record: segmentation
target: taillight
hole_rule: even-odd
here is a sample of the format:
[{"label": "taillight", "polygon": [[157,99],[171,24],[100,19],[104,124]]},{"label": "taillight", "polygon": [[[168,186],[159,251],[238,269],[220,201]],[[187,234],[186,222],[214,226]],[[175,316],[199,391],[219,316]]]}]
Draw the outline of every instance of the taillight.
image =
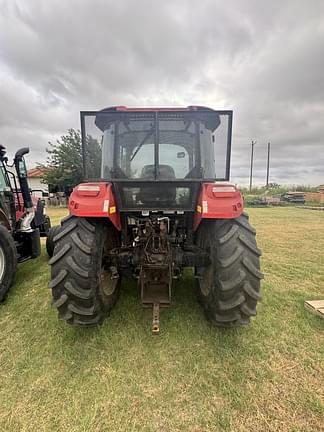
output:
[{"label": "taillight", "polygon": [[213,194],[222,193],[231,193],[236,191],[237,190],[234,184],[228,183],[221,183],[217,184],[217,182],[212,188],[212,190]]},{"label": "taillight", "polygon": [[238,192],[238,191],[235,186],[236,185],[226,182],[216,182],[218,183],[209,184],[207,188],[207,194],[210,198],[214,198],[229,197]]}]

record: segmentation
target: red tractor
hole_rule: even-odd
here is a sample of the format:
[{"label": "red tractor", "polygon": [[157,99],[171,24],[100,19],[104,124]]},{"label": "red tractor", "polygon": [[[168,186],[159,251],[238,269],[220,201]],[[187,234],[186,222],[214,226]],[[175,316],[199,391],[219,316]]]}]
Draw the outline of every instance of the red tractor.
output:
[{"label": "red tractor", "polygon": [[[38,257],[41,251],[40,240],[40,236],[46,236],[50,227],[50,220],[44,213],[44,205],[41,200],[33,198],[28,185],[27,172],[24,156],[29,152],[29,148],[23,148],[17,151],[11,168],[15,168],[16,174],[8,169],[9,168],[4,146],[0,146],[0,302],[3,301],[14,279],[17,263]],[[19,188],[17,184],[16,175],[18,180]]]},{"label": "red tractor", "polygon": [[242,196],[233,184],[229,183],[232,124],[232,111],[216,111],[209,108],[193,106],[186,108],[136,108],[114,107],[96,111],[81,112],[82,145],[85,182],[75,187],[69,199],[69,216],[62,220],[60,228],[54,237],[50,287],[52,291],[53,301],[60,318],[73,325],[90,326],[100,324],[118,299],[122,277],[133,277],[139,280],[142,304],[153,307],[152,333],[159,333],[159,307],[171,305],[172,280],[180,278],[185,267],[194,268],[199,299],[209,320],[218,326],[231,327],[247,324],[256,313],[256,306],[260,296],[260,253],[255,240],[256,233],[243,210]]}]

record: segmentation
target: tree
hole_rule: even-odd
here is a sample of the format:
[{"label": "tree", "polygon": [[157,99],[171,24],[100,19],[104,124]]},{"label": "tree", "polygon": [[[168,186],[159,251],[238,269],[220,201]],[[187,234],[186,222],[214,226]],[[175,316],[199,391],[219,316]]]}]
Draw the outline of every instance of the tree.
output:
[{"label": "tree", "polygon": [[[64,190],[70,190],[84,179],[82,151],[81,136],[80,131],[73,129],[69,129],[67,134],[63,135],[55,144],[49,142],[50,148],[46,149],[49,156],[47,159],[47,171],[43,176],[43,182],[49,184],[57,186]],[[88,135],[86,139],[85,154],[87,169],[87,177],[91,179],[100,178],[101,158],[101,150],[100,145],[96,139]]]},{"label": "tree", "polygon": [[90,135],[87,135],[86,139],[85,148],[85,155],[87,175],[87,179],[97,179],[101,177],[101,147],[98,141]]},{"label": "tree", "polygon": [[82,149],[80,132],[70,128],[66,134],[61,136],[61,138],[54,144],[49,141],[50,148],[45,149],[49,155],[47,159],[47,167],[50,168],[43,176],[43,182],[60,187],[63,189],[73,187],[82,181],[83,174],[82,163]]}]

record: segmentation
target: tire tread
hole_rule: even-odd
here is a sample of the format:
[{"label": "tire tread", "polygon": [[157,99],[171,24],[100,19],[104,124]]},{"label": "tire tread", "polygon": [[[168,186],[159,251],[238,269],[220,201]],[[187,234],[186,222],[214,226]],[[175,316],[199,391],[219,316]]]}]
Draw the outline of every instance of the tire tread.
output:
[{"label": "tire tread", "polygon": [[67,322],[68,324],[89,327],[101,324],[118,299],[119,283],[116,289],[111,295],[104,298],[100,288],[100,270],[103,246],[104,241],[116,242],[117,232],[113,226],[108,221],[104,222],[100,220],[90,220],[69,216],[61,221],[60,231],[54,236],[54,253],[49,262],[51,266],[51,279],[49,285],[52,291],[53,305],[57,310],[59,318]]},{"label": "tire tread", "polygon": [[202,248],[210,251],[213,270],[205,273],[210,278],[209,285],[209,291],[204,283],[204,294],[199,287],[199,280],[197,281],[199,302],[203,305],[207,317],[213,324],[223,327],[235,327],[248,324],[251,317],[256,315],[257,302],[261,300],[260,282],[263,277],[260,267],[260,261],[261,251],[257,246],[255,238],[256,230],[250,225],[248,215],[244,212],[239,218],[235,219],[208,221],[203,221],[197,233],[197,244]]}]

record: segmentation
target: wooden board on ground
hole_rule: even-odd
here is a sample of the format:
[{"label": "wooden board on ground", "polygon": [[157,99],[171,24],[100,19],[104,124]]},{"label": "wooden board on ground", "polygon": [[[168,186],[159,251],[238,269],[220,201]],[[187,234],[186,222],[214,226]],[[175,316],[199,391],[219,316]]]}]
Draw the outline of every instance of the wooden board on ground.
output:
[{"label": "wooden board on ground", "polygon": [[305,301],[304,306],[305,304],[305,308],[314,314],[315,314],[324,318],[324,300],[315,300],[313,301]]}]

